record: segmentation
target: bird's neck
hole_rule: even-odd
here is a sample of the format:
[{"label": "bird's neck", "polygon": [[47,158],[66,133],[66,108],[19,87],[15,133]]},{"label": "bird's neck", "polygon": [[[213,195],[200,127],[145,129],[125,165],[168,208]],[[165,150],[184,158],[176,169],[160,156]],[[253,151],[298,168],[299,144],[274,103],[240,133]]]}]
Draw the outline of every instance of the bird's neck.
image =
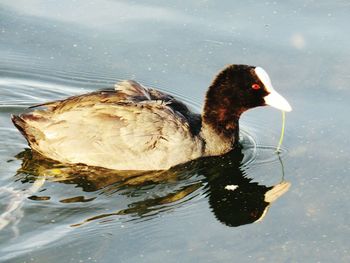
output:
[{"label": "bird's neck", "polygon": [[205,143],[204,154],[206,156],[216,156],[224,154],[232,150],[237,142],[238,140],[238,136],[234,135],[231,137],[223,136],[223,134],[219,134],[214,130],[212,125],[208,124],[205,122],[202,123],[202,128],[200,134],[203,139]]},{"label": "bird's neck", "polygon": [[205,155],[220,155],[232,150],[239,140],[239,119],[241,114],[244,110],[237,105],[233,105],[232,101],[238,101],[217,92],[217,87],[211,86],[208,90],[206,99],[202,115],[202,131],[201,129],[202,136],[205,141]]}]

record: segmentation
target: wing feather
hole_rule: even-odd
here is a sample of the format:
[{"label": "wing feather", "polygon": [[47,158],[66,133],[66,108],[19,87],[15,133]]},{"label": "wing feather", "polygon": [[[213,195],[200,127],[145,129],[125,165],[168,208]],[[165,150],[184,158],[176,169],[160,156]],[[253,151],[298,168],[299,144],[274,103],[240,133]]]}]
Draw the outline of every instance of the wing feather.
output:
[{"label": "wing feather", "polygon": [[78,107],[89,106],[93,105],[99,102],[108,103],[116,103],[122,101],[135,101],[150,100],[151,97],[148,89],[137,82],[132,80],[125,80],[115,84],[113,89],[105,89],[81,95],[73,96],[63,100],[58,100],[35,105],[28,108],[46,107],[49,110],[53,110],[62,112],[70,109],[74,107]]}]

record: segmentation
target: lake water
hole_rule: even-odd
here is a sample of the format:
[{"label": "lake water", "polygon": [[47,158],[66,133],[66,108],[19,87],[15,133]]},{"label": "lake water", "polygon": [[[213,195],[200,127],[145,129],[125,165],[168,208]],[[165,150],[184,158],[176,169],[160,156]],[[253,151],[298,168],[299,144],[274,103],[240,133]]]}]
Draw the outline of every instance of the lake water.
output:
[{"label": "lake water", "polygon": [[[50,1],[34,0],[2,0],[0,6],[0,261],[5,262],[350,262],[350,176],[349,143],[350,121],[349,116],[350,47],[349,22],[350,5],[348,1],[215,1],[95,1],[73,0]],[[148,173],[140,175],[120,175],[110,171],[80,167],[64,167],[41,159],[30,152],[24,139],[11,123],[10,115],[22,112],[31,105],[107,87],[122,79],[132,79],[170,93],[184,100],[196,110],[200,111],[206,89],[216,73],[227,64],[248,64],[263,66],[268,72],[276,89],[287,98],[294,110],[286,116],[286,132],[280,157],[275,152],[281,127],[281,113],[271,108],[258,108],[245,113],[241,120],[243,148],[225,156],[195,161],[163,173]],[[225,189],[226,184],[239,189]],[[271,190],[277,191],[271,201]]]}]

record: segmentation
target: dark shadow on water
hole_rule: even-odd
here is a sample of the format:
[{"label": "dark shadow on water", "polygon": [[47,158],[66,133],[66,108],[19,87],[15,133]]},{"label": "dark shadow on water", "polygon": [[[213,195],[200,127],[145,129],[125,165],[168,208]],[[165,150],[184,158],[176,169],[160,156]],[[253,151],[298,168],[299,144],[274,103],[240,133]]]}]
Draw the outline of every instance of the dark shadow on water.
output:
[{"label": "dark shadow on water", "polygon": [[[95,215],[73,226],[79,226],[85,223],[106,217],[117,216],[128,216],[130,220],[143,220],[152,219],[153,216],[162,212],[175,209],[190,202],[193,198],[206,195],[211,209],[218,221],[228,226],[238,226],[262,220],[271,204],[278,198],[288,191],[290,183],[283,181],[273,186],[266,186],[252,181],[242,163],[243,156],[242,149],[238,148],[223,156],[218,157],[202,158],[173,168],[167,171],[142,172],[138,171],[115,171],[101,168],[82,165],[67,166],[45,159],[41,156],[27,149],[15,157],[22,160],[22,164],[15,177],[23,183],[33,183],[39,178],[45,177],[51,183],[57,182],[76,185],[85,192],[97,192],[106,198],[110,196],[123,195],[130,201],[125,208],[112,213]],[[67,198],[60,200],[61,204],[79,202],[94,202],[94,198],[85,198],[80,195],[75,197]],[[44,197],[42,192],[30,197],[31,200],[44,201],[50,199],[49,195]]]}]

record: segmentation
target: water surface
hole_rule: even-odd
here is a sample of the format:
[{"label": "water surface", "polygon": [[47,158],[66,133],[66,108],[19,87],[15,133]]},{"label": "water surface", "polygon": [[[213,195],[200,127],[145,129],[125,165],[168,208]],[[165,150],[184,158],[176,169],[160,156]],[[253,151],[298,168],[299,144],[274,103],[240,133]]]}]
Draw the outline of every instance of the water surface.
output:
[{"label": "water surface", "polygon": [[[350,190],[348,139],[350,124],[348,116],[350,38],[347,33],[350,5],[345,1],[293,1],[275,2],[201,1],[173,2],[149,1],[38,1],[2,0],[0,6],[0,207],[2,227],[0,238],[0,260],[4,262],[278,262],[350,262],[349,194]],[[287,115],[286,133],[280,161],[274,150],[278,142],[281,123],[280,113],[274,109],[258,108],[245,113],[242,119],[242,149],[222,157],[198,160],[162,173],[121,174],[110,171],[80,167],[65,167],[33,155],[27,148],[26,142],[10,121],[10,115],[22,112],[30,105],[112,86],[117,80],[132,79],[175,95],[187,102],[194,110],[200,111],[206,89],[216,73],[226,65],[233,63],[260,65],[268,71],[276,89],[287,98],[293,107],[293,112]],[[273,202],[266,202],[271,189],[288,189]],[[238,185],[239,192],[224,188]]]}]

